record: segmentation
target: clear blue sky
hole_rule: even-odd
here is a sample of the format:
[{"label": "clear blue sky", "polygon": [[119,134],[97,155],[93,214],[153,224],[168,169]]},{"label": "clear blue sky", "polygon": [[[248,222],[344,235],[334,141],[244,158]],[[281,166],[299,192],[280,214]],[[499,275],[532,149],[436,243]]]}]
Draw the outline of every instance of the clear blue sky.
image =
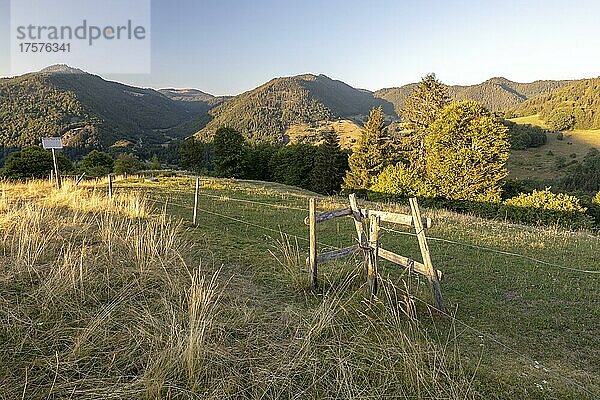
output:
[{"label": "clear blue sky", "polygon": [[[524,82],[539,79],[561,79],[600,76],[600,0],[544,1],[514,0],[415,1],[393,0],[312,0],[294,1],[272,0],[152,0],[152,73],[148,75],[112,75],[107,78],[147,87],[193,87],[215,94],[236,94],[254,87],[274,77],[310,72],[322,73],[355,86],[372,90],[414,82],[428,72],[435,72],[442,81],[451,84],[473,84],[497,75]],[[9,35],[9,0],[0,0],[0,77],[9,75],[8,47]],[[48,1],[49,6],[61,1]]]}]

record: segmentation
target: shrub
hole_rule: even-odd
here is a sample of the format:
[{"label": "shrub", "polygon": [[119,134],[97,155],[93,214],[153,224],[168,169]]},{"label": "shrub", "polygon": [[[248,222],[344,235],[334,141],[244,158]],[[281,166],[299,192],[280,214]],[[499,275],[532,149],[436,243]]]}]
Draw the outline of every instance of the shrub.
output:
[{"label": "shrub", "polygon": [[596,193],[596,194],[592,200],[592,203],[596,205],[600,205],[600,192]]},{"label": "shrub", "polygon": [[117,174],[134,174],[142,169],[142,164],[138,158],[131,154],[125,153],[119,155],[114,163],[114,172]]},{"label": "shrub", "polygon": [[[0,173],[4,177],[12,179],[44,178],[48,176],[53,168],[53,164],[52,153],[39,147],[28,147],[11,154],[6,161]],[[62,174],[72,171],[73,167],[72,163],[61,153],[57,153],[57,161],[59,165],[59,172]]]},{"label": "shrub", "polygon": [[531,147],[539,147],[547,143],[547,139],[546,130],[536,126],[530,125],[523,125],[515,123],[511,121],[504,121],[504,124],[509,128],[509,141],[512,149],[520,150],[524,150]]},{"label": "shrub", "polygon": [[432,191],[423,180],[421,175],[400,163],[386,167],[377,177],[374,184],[370,189],[374,192],[400,196],[406,197],[417,196],[428,196],[432,195]]},{"label": "shrub", "polygon": [[114,163],[114,161],[108,154],[95,150],[82,158],[78,165],[79,172],[85,172],[87,176],[93,177],[97,177],[106,175],[112,172]]},{"label": "shrub", "polygon": [[572,129],[575,125],[576,121],[575,117],[571,111],[564,108],[560,108],[552,111],[547,117],[546,121],[551,130],[558,131],[564,131]]},{"label": "shrub", "polygon": [[569,168],[566,175],[561,182],[563,188],[570,191],[578,191],[594,192],[600,190],[600,152],[594,149],[589,151],[583,159],[581,163],[572,162],[573,166]]},{"label": "shrub", "polygon": [[515,197],[509,199],[504,202],[505,207],[503,211],[509,219],[519,221],[525,223],[533,223],[556,224],[572,228],[589,227],[592,223],[592,218],[584,213],[588,210],[580,205],[580,201],[577,197],[562,193],[552,193],[549,188],[542,190],[535,190],[529,194],[522,193]]}]

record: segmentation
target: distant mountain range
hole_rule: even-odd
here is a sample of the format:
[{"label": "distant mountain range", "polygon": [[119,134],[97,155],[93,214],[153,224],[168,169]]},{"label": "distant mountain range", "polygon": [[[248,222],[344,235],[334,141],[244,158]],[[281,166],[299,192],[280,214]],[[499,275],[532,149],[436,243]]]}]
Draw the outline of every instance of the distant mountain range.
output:
[{"label": "distant mountain range", "polygon": [[12,78],[0,79],[0,144],[7,147],[14,147],[28,145],[39,145],[41,137],[61,135],[67,146],[75,147],[104,148],[117,144],[139,146],[164,143],[173,139],[170,130],[194,118],[195,114],[182,105],[157,91],[150,89],[143,89],[105,80],[98,76],[65,66],[53,66],[38,72]]},{"label": "distant mountain range", "polygon": [[[196,89],[143,89],[105,80],[101,77],[59,64],[32,74],[0,79],[0,145],[11,147],[39,144],[41,136],[62,135],[67,145],[79,148],[105,148],[117,146],[133,149],[149,145],[159,145],[194,134],[208,141],[219,127],[226,126],[240,130],[253,140],[277,142],[302,141],[303,132],[312,139],[328,129],[345,132],[348,137],[354,135],[373,107],[381,106],[389,121],[397,121],[406,98],[410,95],[416,84],[371,91],[354,88],[343,82],[321,75],[308,74],[290,77],[276,78],[254,89],[236,96],[214,96]],[[539,113],[552,107],[564,106],[568,103],[575,109],[584,109],[590,125],[595,125],[599,115],[592,108],[598,106],[600,95],[599,80],[514,82],[504,78],[493,78],[480,84],[468,86],[449,86],[449,94],[456,100],[470,99],[480,102],[492,111],[507,111],[518,114]]]},{"label": "distant mountain range", "polygon": [[[454,100],[473,100],[479,102],[491,111],[497,112],[502,111],[516,107],[528,99],[539,95],[548,93],[566,86],[572,83],[572,81],[566,81],[540,80],[530,83],[522,83],[514,82],[502,77],[496,77],[479,84],[468,86],[462,86],[458,85],[448,86],[449,94]],[[394,104],[395,110],[399,115],[404,105],[404,102],[416,85],[415,83],[399,87],[383,89],[374,92],[374,96],[389,101]]]}]

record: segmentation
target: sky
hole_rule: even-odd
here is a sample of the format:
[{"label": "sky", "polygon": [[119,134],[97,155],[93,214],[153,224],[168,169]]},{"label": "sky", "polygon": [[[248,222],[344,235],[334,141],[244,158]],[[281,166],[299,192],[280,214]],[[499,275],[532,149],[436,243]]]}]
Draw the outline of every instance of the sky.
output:
[{"label": "sky", "polygon": [[[372,90],[415,82],[429,72],[434,72],[446,84],[475,84],[499,75],[522,83],[540,79],[572,79],[596,77],[600,75],[600,0],[555,1],[509,0],[419,1],[391,0],[309,0],[295,1],[273,0],[151,0],[151,74],[102,74],[105,78],[139,86],[158,88],[170,87],[195,88],[217,95],[234,95],[253,88],[275,77],[308,73],[323,74],[356,87]],[[10,0],[0,0],[0,76],[10,76]],[[62,1],[54,0],[46,3],[54,7]]]}]

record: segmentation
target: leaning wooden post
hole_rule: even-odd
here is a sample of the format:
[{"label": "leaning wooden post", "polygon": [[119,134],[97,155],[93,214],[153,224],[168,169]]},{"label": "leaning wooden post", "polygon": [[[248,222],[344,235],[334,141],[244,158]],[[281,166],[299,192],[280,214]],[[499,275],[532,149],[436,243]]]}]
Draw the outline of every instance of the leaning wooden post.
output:
[{"label": "leaning wooden post", "polygon": [[429,283],[435,302],[437,309],[441,311],[444,311],[443,299],[441,291],[441,287],[437,273],[433,266],[429,250],[418,204],[416,198],[410,198],[409,201],[412,213],[413,221],[417,235],[420,248],[423,260],[423,263],[427,271],[427,275]]},{"label": "leaning wooden post", "polygon": [[112,174],[108,174],[108,195],[112,200],[113,194],[113,185]]},{"label": "leaning wooden post", "polygon": [[375,215],[369,217],[370,222],[369,227],[369,250],[367,268],[367,280],[370,296],[376,296],[378,289],[378,282],[377,277],[378,273],[377,268],[378,261],[379,239],[380,217]]},{"label": "leaning wooden post", "polygon": [[199,194],[199,184],[200,180],[199,177],[196,177],[195,186],[194,208],[193,211],[193,224],[196,225],[197,223],[198,200]]},{"label": "leaning wooden post", "polygon": [[317,198],[309,198],[309,241],[310,245],[309,250],[309,260],[310,277],[311,287],[314,291],[318,286],[317,259],[316,232],[316,208]]}]

